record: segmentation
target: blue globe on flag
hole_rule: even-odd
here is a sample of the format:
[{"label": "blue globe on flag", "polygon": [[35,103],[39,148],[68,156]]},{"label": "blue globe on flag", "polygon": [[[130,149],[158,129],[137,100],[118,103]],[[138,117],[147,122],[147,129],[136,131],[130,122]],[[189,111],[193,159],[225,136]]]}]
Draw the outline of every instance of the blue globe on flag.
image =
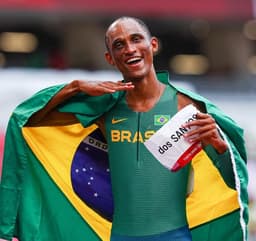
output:
[{"label": "blue globe on flag", "polygon": [[71,169],[71,178],[72,186],[74,191],[80,198],[84,202],[91,208],[98,213],[103,217],[110,221],[112,220],[113,210],[113,202],[110,178],[109,162],[108,160],[107,145],[105,139],[100,130],[101,129],[97,129],[90,134],[82,141],[78,147],[73,159]]}]

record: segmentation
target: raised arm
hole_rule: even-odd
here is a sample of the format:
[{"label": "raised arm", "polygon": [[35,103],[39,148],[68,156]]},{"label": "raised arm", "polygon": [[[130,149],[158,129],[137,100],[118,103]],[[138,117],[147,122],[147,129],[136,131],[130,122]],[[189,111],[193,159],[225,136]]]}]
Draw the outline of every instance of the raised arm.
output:
[{"label": "raised arm", "polygon": [[129,90],[134,88],[133,84],[130,82],[125,83],[120,81],[115,82],[111,81],[98,81],[78,80],[74,80],[68,84],[62,89],[54,96],[52,98],[47,104],[44,108],[37,112],[33,115],[31,117],[28,124],[31,125],[38,123],[41,120],[51,111],[53,111],[57,106],[73,96],[80,92],[87,94],[91,96],[100,96],[105,94],[109,94],[113,93],[117,91],[124,91]]},{"label": "raised arm", "polygon": [[180,93],[179,92],[178,99],[178,105],[179,109],[180,109],[189,104],[191,104],[195,105],[200,112],[197,115],[197,119],[186,124],[187,127],[194,126],[195,126],[199,127],[187,133],[185,136],[189,141],[194,142],[200,141],[204,147],[210,144],[215,149],[217,153],[222,154],[226,151],[228,147],[226,143],[220,135],[215,120],[210,114],[206,113],[205,107],[202,104],[191,99],[187,96]]}]

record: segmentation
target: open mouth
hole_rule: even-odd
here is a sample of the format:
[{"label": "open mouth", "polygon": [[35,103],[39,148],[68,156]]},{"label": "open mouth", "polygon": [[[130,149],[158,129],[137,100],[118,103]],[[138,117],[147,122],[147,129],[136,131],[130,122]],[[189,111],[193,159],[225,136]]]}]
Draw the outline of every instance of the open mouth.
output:
[{"label": "open mouth", "polygon": [[133,65],[138,63],[143,59],[140,57],[135,57],[128,59],[126,62],[126,64]]}]

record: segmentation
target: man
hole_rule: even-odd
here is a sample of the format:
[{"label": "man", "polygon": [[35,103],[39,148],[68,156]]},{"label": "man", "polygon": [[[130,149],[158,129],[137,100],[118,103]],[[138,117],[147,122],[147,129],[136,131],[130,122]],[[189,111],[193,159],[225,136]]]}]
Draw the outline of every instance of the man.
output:
[{"label": "man", "polygon": [[[64,115],[68,112],[75,113],[80,122],[86,127],[95,121],[107,138],[114,204],[114,209],[111,236],[111,241],[192,241],[186,211],[187,187],[190,165],[188,165],[177,172],[173,173],[163,167],[144,146],[143,142],[159,129],[159,125],[154,125],[154,117],[159,114],[171,117],[185,106],[192,104],[200,110],[195,121],[187,123],[187,127],[198,127],[184,136],[190,142],[201,142],[205,153],[210,157],[221,173],[226,184],[232,189],[237,185],[233,171],[229,144],[223,133],[219,130],[215,118],[208,113],[207,104],[204,99],[194,98],[178,90],[166,82],[160,82],[154,67],[153,59],[158,50],[158,41],[156,37],[152,37],[147,27],[141,20],[129,17],[122,17],[113,22],[109,27],[106,33],[105,39],[107,50],[105,56],[108,63],[116,67],[122,74],[124,80],[119,82],[108,81],[104,82],[75,80],[61,88],[41,110],[35,112],[29,119],[27,126],[35,126],[55,111],[60,112]],[[102,107],[100,111],[91,110],[86,107],[86,111],[76,109],[72,103],[76,102],[75,97],[81,93],[92,98],[102,96],[111,102],[101,101]],[[238,240],[245,239],[244,233],[239,231]],[[219,237],[225,237],[225,233]]]}]

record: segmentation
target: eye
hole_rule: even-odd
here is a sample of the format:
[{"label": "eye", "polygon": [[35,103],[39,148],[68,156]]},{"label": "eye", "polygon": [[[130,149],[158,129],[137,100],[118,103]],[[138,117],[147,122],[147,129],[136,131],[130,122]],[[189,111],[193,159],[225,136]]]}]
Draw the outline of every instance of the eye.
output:
[{"label": "eye", "polygon": [[118,41],[114,43],[113,46],[115,49],[121,49],[122,48],[124,44],[120,41]]},{"label": "eye", "polygon": [[135,35],[132,37],[132,41],[136,43],[140,42],[142,39],[142,37],[138,35]]}]

